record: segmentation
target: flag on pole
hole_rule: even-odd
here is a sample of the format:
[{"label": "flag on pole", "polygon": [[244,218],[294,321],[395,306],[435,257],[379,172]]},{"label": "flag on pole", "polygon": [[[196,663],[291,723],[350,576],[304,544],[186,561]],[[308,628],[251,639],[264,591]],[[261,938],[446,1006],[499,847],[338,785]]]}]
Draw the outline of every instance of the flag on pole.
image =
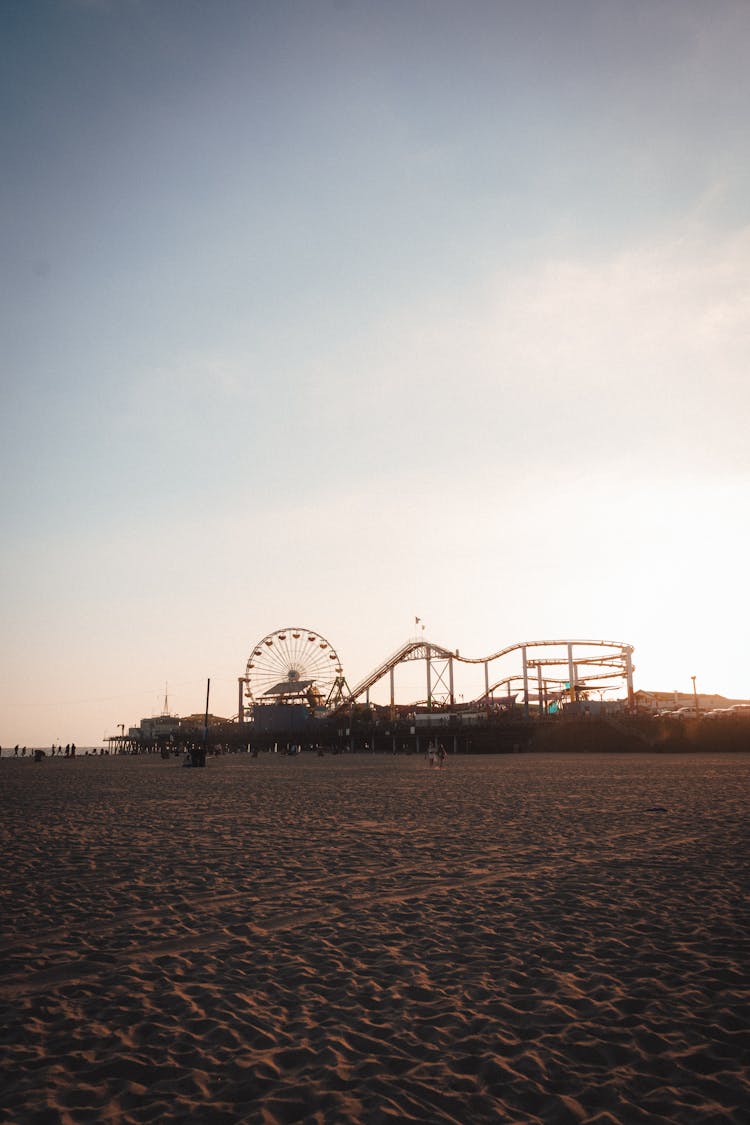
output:
[{"label": "flag on pole", "polygon": [[417,625],[419,624],[421,619],[420,618],[415,616],[415,625]]}]

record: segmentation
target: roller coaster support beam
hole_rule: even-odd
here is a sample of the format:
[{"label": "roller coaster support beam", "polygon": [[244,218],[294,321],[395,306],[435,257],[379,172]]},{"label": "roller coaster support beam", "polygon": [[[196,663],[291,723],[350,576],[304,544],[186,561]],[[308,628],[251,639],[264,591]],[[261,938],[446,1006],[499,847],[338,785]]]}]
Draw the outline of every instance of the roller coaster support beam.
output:
[{"label": "roller coaster support beam", "polygon": [[524,692],[524,707],[525,717],[529,718],[529,696],[528,669],[527,648],[524,644],[521,649],[522,655],[523,682]]},{"label": "roller coaster support beam", "polygon": [[442,707],[454,705],[455,699],[453,677],[453,653],[438,646],[426,644],[425,649],[425,659],[427,663],[427,692],[428,706],[431,711],[436,706]]},{"label": "roller coaster support beam", "polygon": [[635,705],[635,699],[633,685],[632,649],[628,648],[625,653],[625,663],[627,688],[628,708],[632,711]]},{"label": "roller coaster support beam", "polygon": [[395,697],[394,674],[394,668],[393,664],[390,668],[390,709],[391,721],[395,720],[396,711],[395,706]]},{"label": "roller coaster support beam", "polygon": [[546,702],[544,696],[544,688],[542,674],[542,665],[538,663],[537,668],[538,694],[538,712],[540,716],[546,713]]},{"label": "roller coaster support beam", "polygon": [[570,700],[574,702],[576,699],[576,690],[575,686],[576,680],[576,672],[573,660],[573,645],[569,643],[567,647],[568,661],[568,670],[569,682]]}]

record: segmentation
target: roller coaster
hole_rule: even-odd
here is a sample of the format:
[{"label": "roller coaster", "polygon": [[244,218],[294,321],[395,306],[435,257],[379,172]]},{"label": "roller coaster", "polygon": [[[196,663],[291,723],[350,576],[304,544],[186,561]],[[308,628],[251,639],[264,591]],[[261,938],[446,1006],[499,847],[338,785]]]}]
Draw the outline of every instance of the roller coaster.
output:
[{"label": "roller coaster", "polygon": [[[392,715],[408,707],[432,711],[471,707],[494,711],[522,708],[528,718],[532,707],[537,714],[549,714],[596,691],[625,690],[629,707],[634,706],[632,644],[608,640],[555,639],[517,642],[482,657],[470,657],[421,637],[412,637],[351,688],[347,683],[337,651],[319,632],[300,627],[288,627],[269,634],[254,646],[239,684],[238,721],[245,722],[257,708],[269,705],[307,705],[317,716],[335,715],[359,703],[369,707],[374,693],[385,699]],[[397,700],[396,669],[411,662],[424,663],[423,686],[412,699]],[[458,669],[474,671],[474,682],[468,693],[455,690]]]}]

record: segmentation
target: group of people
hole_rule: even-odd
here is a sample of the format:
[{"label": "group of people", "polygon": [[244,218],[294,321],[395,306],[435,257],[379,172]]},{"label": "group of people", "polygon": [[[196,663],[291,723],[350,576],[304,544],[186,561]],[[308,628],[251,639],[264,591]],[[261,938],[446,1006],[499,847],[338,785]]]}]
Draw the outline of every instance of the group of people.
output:
[{"label": "group of people", "polygon": [[436,768],[443,769],[447,758],[447,753],[442,743],[437,747],[433,742],[428,746],[427,755],[429,768]]},{"label": "group of people", "polygon": [[[52,757],[59,756],[63,756],[67,758],[76,757],[76,746],[74,742],[63,747],[61,744],[58,748],[54,743],[50,752]],[[13,751],[14,757],[26,757],[27,751],[27,746],[20,747],[17,743]],[[33,751],[36,761],[45,756],[44,751],[38,749]],[[0,747],[0,755],[2,752],[2,747]]]},{"label": "group of people", "polygon": [[51,757],[59,756],[63,756],[67,758],[76,756],[76,747],[75,742],[71,744],[67,744],[64,750],[61,744],[58,748],[53,744],[51,748]]}]

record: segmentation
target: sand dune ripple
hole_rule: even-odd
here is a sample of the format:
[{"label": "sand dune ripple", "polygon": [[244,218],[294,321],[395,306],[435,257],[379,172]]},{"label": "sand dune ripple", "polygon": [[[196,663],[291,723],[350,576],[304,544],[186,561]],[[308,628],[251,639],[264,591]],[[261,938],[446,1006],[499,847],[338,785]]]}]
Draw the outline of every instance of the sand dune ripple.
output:
[{"label": "sand dune ripple", "polygon": [[750,1098],[750,1008],[747,811],[750,756],[524,756],[454,759],[443,773],[430,772],[420,758],[214,758],[205,771],[182,771],[177,763],[148,758],[2,763],[2,960],[0,964],[0,1122],[15,1122],[365,1122],[692,1123],[745,1122]]}]

